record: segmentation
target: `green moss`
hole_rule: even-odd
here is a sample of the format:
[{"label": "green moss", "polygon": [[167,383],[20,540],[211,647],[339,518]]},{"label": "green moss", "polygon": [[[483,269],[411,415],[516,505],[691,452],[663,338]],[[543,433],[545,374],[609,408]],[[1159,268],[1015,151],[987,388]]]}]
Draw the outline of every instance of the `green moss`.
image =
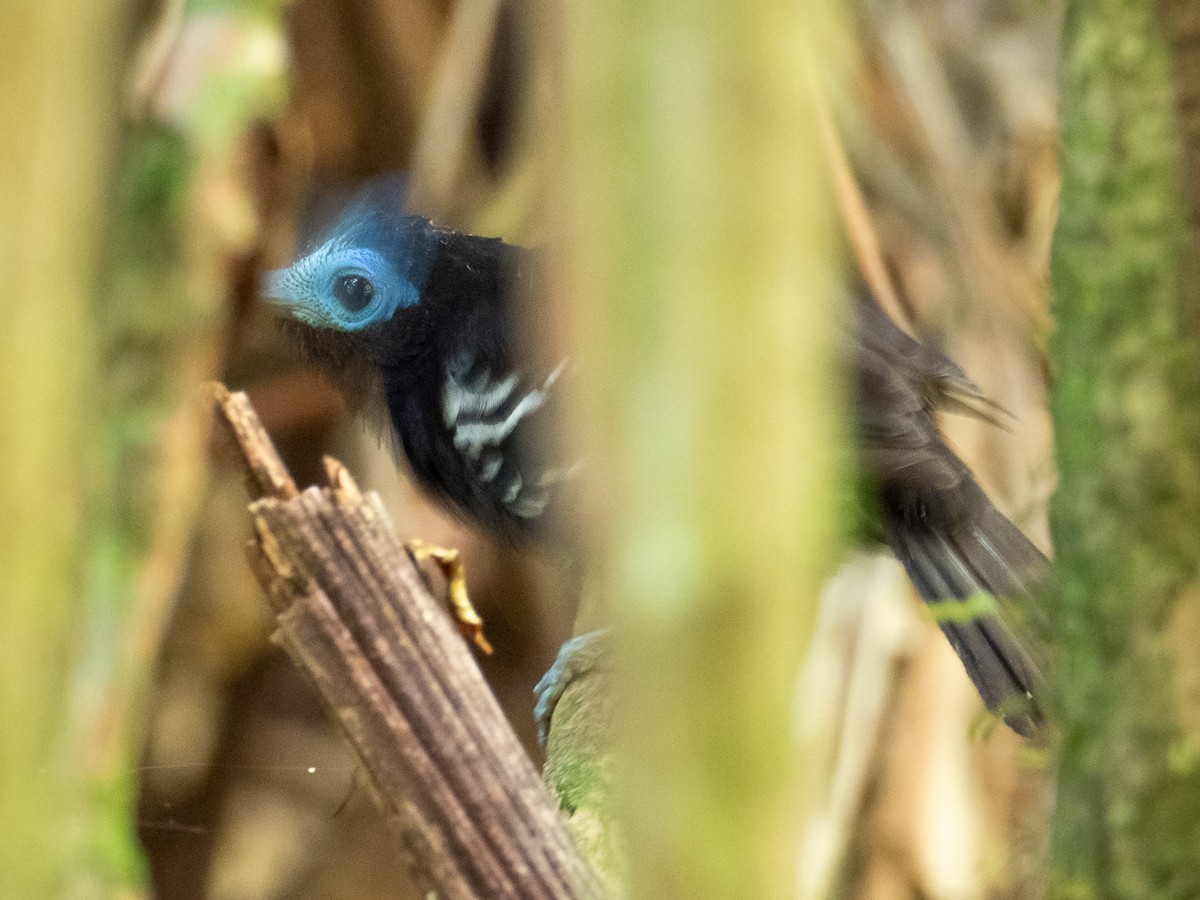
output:
[{"label": "green moss", "polygon": [[1200,835],[1200,798],[1192,768],[1170,764],[1182,744],[1171,695],[1172,665],[1163,639],[1168,616],[1198,569],[1200,538],[1200,351],[1187,325],[1192,298],[1180,274],[1186,242],[1175,105],[1166,46],[1154,17],[1155,5],[1131,0],[1070,3],[1065,21],[1062,66],[1062,207],[1053,263],[1057,327],[1051,346],[1055,370],[1053,404],[1061,479],[1051,516],[1060,578],[1049,615],[1050,640],[1056,649],[1057,710],[1061,725],[1059,797],[1053,836],[1051,897],[1200,897],[1200,869],[1193,865]]},{"label": "green moss", "polygon": [[558,798],[580,851],[596,870],[609,897],[624,897],[628,873],[625,851],[620,838],[615,805],[615,762],[610,745],[613,722],[613,699],[608,680],[599,673],[592,673],[572,683],[566,690],[557,707],[547,749],[546,781]]}]

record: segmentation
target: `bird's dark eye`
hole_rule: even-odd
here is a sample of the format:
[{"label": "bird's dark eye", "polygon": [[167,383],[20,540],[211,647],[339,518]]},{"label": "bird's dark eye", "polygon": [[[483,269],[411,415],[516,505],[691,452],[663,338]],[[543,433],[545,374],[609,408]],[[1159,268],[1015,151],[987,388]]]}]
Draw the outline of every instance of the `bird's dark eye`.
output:
[{"label": "bird's dark eye", "polygon": [[374,296],[375,290],[373,284],[366,278],[359,275],[347,275],[336,278],[333,287],[333,294],[338,303],[350,312],[360,312],[369,305]]}]

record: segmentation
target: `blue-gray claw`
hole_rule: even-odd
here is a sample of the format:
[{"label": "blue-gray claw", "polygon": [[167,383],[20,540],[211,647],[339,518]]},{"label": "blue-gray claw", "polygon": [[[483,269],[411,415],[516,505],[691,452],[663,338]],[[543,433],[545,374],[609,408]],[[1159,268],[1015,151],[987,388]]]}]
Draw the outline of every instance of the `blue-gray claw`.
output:
[{"label": "blue-gray claw", "polygon": [[553,664],[534,688],[536,700],[534,714],[537,724],[538,743],[545,747],[548,737],[552,718],[556,707],[567,687],[579,677],[596,668],[609,653],[608,630],[596,630],[570,639],[563,644]]}]

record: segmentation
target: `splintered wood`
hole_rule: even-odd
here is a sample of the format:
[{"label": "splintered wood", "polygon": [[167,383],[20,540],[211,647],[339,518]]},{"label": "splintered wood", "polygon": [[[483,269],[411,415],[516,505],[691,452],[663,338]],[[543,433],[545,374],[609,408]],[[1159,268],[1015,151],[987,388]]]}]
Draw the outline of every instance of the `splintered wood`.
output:
[{"label": "splintered wood", "polygon": [[250,561],[277,615],[276,639],[308,674],[364,764],[380,809],[399,832],[405,864],[422,890],[446,898],[554,898],[597,895],[594,877],[572,844],[556,806],[501,711],[453,621],[429,591],[375,493],[362,493],[342,464],[327,458],[328,485],[298,490],[244,394],[213,385],[219,419],[237,443],[247,471],[255,536],[250,545]]}]

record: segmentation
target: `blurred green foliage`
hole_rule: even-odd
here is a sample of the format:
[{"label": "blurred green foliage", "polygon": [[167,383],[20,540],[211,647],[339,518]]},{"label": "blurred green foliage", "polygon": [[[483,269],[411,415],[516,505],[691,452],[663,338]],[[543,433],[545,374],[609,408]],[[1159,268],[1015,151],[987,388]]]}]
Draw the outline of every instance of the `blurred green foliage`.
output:
[{"label": "blurred green foliage", "polygon": [[[208,410],[201,401],[200,386],[217,373],[228,307],[227,254],[244,250],[222,244],[221,234],[245,232],[240,222],[224,230],[219,206],[199,202],[214,192],[239,196],[231,175],[247,124],[280,103],[282,79],[277,57],[270,52],[269,5],[234,4],[232,12],[255,14],[249,37],[229,42],[234,55],[209,57],[183,76],[184,95],[173,109],[148,101],[145,112],[124,122],[111,180],[105,271],[98,281],[92,313],[98,357],[89,400],[97,427],[85,460],[92,485],[84,529],[82,601],[74,627],[76,638],[65,749],[74,787],[71,839],[66,845],[70,878],[76,889],[131,889],[142,883],[141,859],[133,834],[137,784],[136,773],[150,687],[160,642],[180,579],[207,463]],[[179,25],[179,40],[188,41],[201,10],[192,4]],[[230,4],[207,3],[203,15],[229,15]],[[222,23],[236,36],[240,24],[235,16]],[[252,49],[266,39],[266,55]]]}]

